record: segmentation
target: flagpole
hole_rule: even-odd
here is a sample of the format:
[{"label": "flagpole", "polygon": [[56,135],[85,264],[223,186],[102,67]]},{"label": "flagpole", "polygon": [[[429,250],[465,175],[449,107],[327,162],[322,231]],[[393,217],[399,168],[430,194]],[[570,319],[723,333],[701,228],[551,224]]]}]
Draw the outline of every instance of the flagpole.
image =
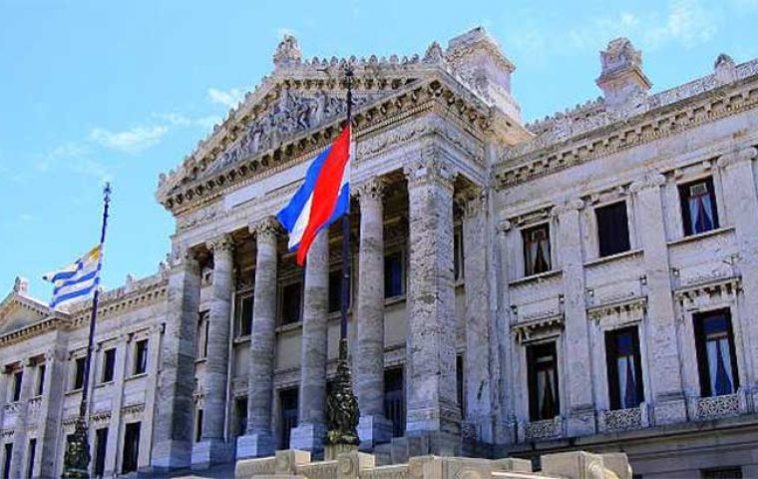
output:
[{"label": "flagpole", "polygon": [[[64,460],[64,470],[63,477],[69,479],[89,478],[89,465],[91,457],[89,449],[87,410],[92,353],[94,348],[94,340],[100,289],[98,284],[94,289],[89,327],[88,343],[83,375],[82,394],[79,413],[73,438],[68,442]],[[103,192],[103,210],[100,240],[100,253],[98,271],[102,263],[109,211],[111,189],[110,183],[106,183]]]},{"label": "flagpole", "polygon": [[[359,444],[357,429],[360,414],[356,398],[353,392],[351,374],[348,359],[347,329],[350,276],[350,221],[349,208],[342,218],[341,285],[340,308],[341,317],[339,351],[335,386],[327,399],[327,416],[326,459],[335,459],[339,453],[356,449]],[[345,69],[345,78],[347,89],[347,109],[346,128],[351,128],[352,114],[352,83],[354,75],[352,65],[348,64]]]}]

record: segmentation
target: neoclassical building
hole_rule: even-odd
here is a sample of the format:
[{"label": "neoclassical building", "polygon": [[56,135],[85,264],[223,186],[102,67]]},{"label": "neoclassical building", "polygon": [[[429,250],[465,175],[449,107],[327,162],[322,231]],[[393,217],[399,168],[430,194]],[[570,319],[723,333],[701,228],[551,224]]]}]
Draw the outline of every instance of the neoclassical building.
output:
[{"label": "neoclassical building", "polygon": [[[758,60],[740,64],[721,54],[709,74],[672,89],[653,94],[638,50],[626,39],[613,40],[600,55],[599,98],[531,124],[524,124],[510,81],[515,67],[480,27],[410,58],[304,59],[295,38],[286,36],[274,53],[274,69],[176,169],[160,176],[156,198],[177,220],[170,253],[156,274],[102,294],[91,383],[90,419],[94,475],[207,467],[290,448],[322,453],[326,398],[335,372],[339,327],[341,230],[335,227],[316,238],[304,269],[299,269],[273,216],[290,200],[312,158],[336,136],[346,111],[343,66],[355,65],[355,98],[349,342],[355,390],[359,402],[361,446],[387,464],[426,454],[532,458],[557,450],[625,451],[640,478],[758,477],[758,250]],[[72,431],[81,392],[90,303],[55,313],[29,295],[21,278],[0,306],[0,470],[4,477],[52,477],[61,473],[65,439]]]}]

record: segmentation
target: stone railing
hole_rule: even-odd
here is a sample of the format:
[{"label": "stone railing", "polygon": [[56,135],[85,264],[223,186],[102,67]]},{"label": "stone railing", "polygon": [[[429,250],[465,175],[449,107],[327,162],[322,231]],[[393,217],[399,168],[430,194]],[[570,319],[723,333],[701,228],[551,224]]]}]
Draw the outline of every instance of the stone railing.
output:
[{"label": "stone railing", "polygon": [[746,403],[744,393],[740,391],[734,394],[700,398],[695,399],[695,417],[699,420],[706,420],[739,415],[746,412]]},{"label": "stone railing", "polygon": [[549,419],[525,423],[523,427],[523,433],[521,436],[524,441],[535,441],[555,438],[561,436],[563,432],[563,422],[561,416],[557,416],[553,419]]},{"label": "stone railing", "polygon": [[551,478],[582,479],[593,477],[616,477],[620,479],[632,479],[632,471],[625,454],[619,453],[598,455],[579,451],[546,455],[541,457],[542,471],[533,474],[531,462],[527,460],[511,458],[493,460],[469,458],[428,456],[413,457],[405,464],[375,467],[375,456],[354,451],[340,453],[335,460],[310,462],[310,453],[303,451],[287,450],[277,452],[275,457],[240,460],[236,463],[235,474],[236,479],[403,479],[442,479],[455,478],[478,479],[547,479]]},{"label": "stone railing", "polygon": [[639,407],[635,408],[601,411],[598,417],[599,421],[599,430],[602,432],[618,432],[637,429],[644,428],[649,426],[649,414],[647,404],[643,402]]}]

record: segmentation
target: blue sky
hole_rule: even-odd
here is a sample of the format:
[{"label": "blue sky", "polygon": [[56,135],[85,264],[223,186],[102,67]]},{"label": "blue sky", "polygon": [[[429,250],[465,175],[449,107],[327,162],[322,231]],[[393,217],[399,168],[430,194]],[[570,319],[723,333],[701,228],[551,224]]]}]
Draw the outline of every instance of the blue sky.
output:
[{"label": "blue sky", "polygon": [[114,191],[104,274],[106,288],[119,286],[128,272],[140,277],[154,273],[167,252],[174,220],[154,199],[158,174],[175,166],[245,92],[272,69],[271,56],[283,33],[296,34],[305,57],[357,56],[423,53],[433,39],[445,46],[449,38],[482,24],[517,66],[512,89],[528,121],[597,97],[598,51],[616,36],[627,35],[642,52],[646,71],[656,92],[709,73],[717,54],[727,52],[739,63],[758,56],[758,0],[702,0],[547,2],[512,1],[420,2],[381,0],[254,2],[133,1],[129,2],[0,0],[0,298],[11,288],[16,274],[30,278],[32,294],[47,301],[51,289],[38,278],[45,272],[72,261],[98,240],[102,180],[112,180]]}]

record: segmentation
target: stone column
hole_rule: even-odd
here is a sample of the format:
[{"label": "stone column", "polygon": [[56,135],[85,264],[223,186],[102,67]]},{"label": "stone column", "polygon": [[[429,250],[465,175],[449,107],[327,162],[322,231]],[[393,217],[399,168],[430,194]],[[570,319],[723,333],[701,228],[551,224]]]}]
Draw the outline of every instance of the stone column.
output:
[{"label": "stone column", "polygon": [[[121,335],[116,346],[116,359],[114,367],[114,380],[111,389],[113,393],[111,397],[111,415],[108,427],[107,443],[104,472],[106,476],[113,475],[119,471],[119,466],[121,447],[121,436],[120,431],[122,423],[122,408],[124,393],[124,383],[127,371],[127,365],[128,351],[132,344],[132,333],[127,333]],[[94,465],[95,449],[91,451]],[[152,344],[147,347],[151,348]]]},{"label": "stone column", "polygon": [[[158,371],[160,357],[160,353],[162,346],[162,338],[165,327],[163,323],[159,323],[152,325],[149,331],[147,369],[147,381],[148,386],[145,399],[145,411],[154,411],[157,399]],[[144,470],[150,467],[152,438],[153,438],[154,423],[149,415],[146,415],[147,420],[143,420],[141,428],[140,442],[139,446],[140,450],[138,466],[139,470]]]},{"label": "stone column", "polygon": [[51,477],[55,476],[56,451],[58,451],[61,427],[61,419],[65,378],[65,363],[66,351],[65,344],[57,334],[54,347],[47,351],[45,355],[45,362],[46,368],[43,386],[43,393],[40,414],[42,421],[38,426],[37,451],[35,477]]},{"label": "stone column", "polygon": [[227,381],[227,370],[229,359],[229,344],[232,294],[234,289],[233,266],[233,242],[231,236],[224,234],[206,244],[213,254],[212,297],[208,321],[208,351],[204,382],[205,395],[202,434],[201,442],[195,445],[192,456],[193,465],[201,466],[223,462],[228,456],[228,448],[225,442],[226,401]]},{"label": "stone column", "polygon": [[194,373],[196,329],[199,311],[201,277],[198,263],[191,250],[182,253],[181,261],[174,265],[169,273],[166,315],[166,329],[165,340],[161,354],[161,367],[152,458],[152,467],[157,472],[190,466],[192,452]]},{"label": "stone column", "polygon": [[24,361],[21,391],[18,410],[14,427],[13,445],[12,458],[10,472],[10,477],[22,477],[25,470],[26,456],[28,451],[27,436],[29,401],[34,383],[34,369],[35,363],[30,359]]},{"label": "stone column", "polygon": [[658,173],[652,173],[632,183],[630,191],[635,194],[636,206],[635,210],[642,213],[637,215],[639,235],[644,253],[643,262],[646,273],[647,293],[647,313],[648,325],[646,338],[640,338],[648,343],[648,358],[651,396],[653,401],[655,425],[669,424],[686,420],[686,403],[683,392],[677,338],[667,242],[665,236],[661,186],[665,184],[665,177]]},{"label": "stone column", "polygon": [[329,260],[328,230],[324,229],[318,234],[312,244],[306,260],[304,288],[304,305],[301,347],[299,405],[298,427],[292,430],[290,448],[311,451],[322,451],[325,432],[325,416],[327,336],[328,292]]},{"label": "stone column", "polygon": [[246,435],[237,439],[237,458],[270,456],[274,454],[275,446],[272,429],[273,376],[275,363],[277,292],[277,269],[278,265],[277,242],[278,223],[274,217],[268,217],[250,229],[256,235],[256,260],[254,289],[253,316],[248,383],[248,414]]},{"label": "stone column", "polygon": [[595,412],[592,383],[592,376],[588,329],[586,310],[584,265],[580,224],[580,210],[585,206],[580,199],[572,199],[555,208],[553,214],[558,218],[558,240],[560,263],[562,271],[564,302],[566,356],[561,363],[565,369],[567,381],[565,389],[567,393],[565,409],[568,413],[567,431],[569,436],[589,435],[595,433]]},{"label": "stone column", "polygon": [[724,189],[725,205],[730,220],[735,229],[739,252],[738,268],[742,278],[743,304],[741,318],[733,317],[733,323],[741,320],[745,370],[742,375],[747,380],[743,387],[748,395],[753,394],[753,404],[758,404],[758,366],[758,329],[753,325],[758,306],[758,197],[753,170],[753,161],[758,154],[757,148],[749,147],[721,156],[717,163],[724,171],[724,184],[729,186]]},{"label": "stone column", "polygon": [[356,320],[357,328],[357,346],[354,355],[356,394],[361,414],[358,429],[362,449],[371,450],[375,444],[387,442],[392,438],[392,423],[384,417],[384,250],[382,197],[385,185],[381,178],[373,178],[356,188],[360,204],[360,227],[357,310]]},{"label": "stone column", "polygon": [[453,238],[453,174],[433,147],[426,147],[421,153],[420,158],[407,166],[409,202],[410,256],[408,306],[407,373],[408,399],[406,432],[408,436],[430,436],[430,453],[444,455],[457,455],[460,450],[460,412],[457,402],[456,373],[456,325],[453,271],[454,267]]},{"label": "stone column", "polygon": [[495,328],[498,345],[500,375],[496,384],[496,399],[499,403],[500,412],[499,417],[500,422],[495,427],[495,444],[508,444],[515,443],[517,439],[517,421],[514,397],[517,390],[515,382],[514,368],[518,362],[514,358],[514,338],[510,331],[511,316],[509,286],[509,263],[508,234],[512,227],[511,222],[503,221],[496,227],[497,243],[495,258],[497,266],[497,279],[493,284],[497,284],[497,303],[496,324]]},{"label": "stone column", "polygon": [[470,440],[489,443],[493,442],[493,432],[491,392],[490,325],[490,304],[487,260],[488,250],[488,242],[486,236],[488,232],[484,192],[477,187],[470,187],[456,194],[456,200],[463,212],[462,234],[463,240],[465,299],[465,332],[466,348],[464,354],[465,399],[464,437]]}]

